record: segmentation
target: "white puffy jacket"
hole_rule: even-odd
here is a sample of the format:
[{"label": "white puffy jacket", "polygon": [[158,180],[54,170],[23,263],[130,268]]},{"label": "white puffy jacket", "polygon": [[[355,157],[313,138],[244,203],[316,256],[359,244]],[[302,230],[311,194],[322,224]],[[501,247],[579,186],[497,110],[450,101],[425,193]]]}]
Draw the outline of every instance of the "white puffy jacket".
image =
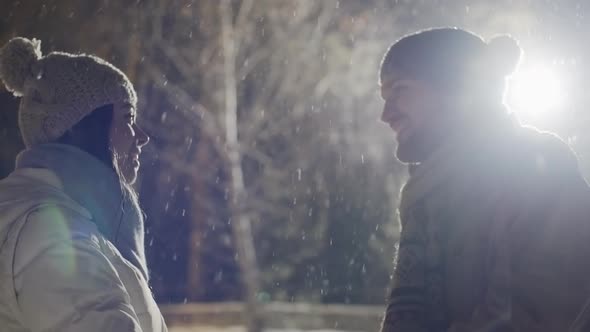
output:
[{"label": "white puffy jacket", "polygon": [[124,258],[116,247],[98,230],[90,212],[67,195],[61,188],[62,183],[52,170],[41,168],[19,168],[0,182],[0,330],[10,332],[24,331],[45,332],[53,331],[68,332],[78,331],[93,332],[122,331],[163,332],[167,331],[163,318],[154,300],[145,277],[141,270]]}]

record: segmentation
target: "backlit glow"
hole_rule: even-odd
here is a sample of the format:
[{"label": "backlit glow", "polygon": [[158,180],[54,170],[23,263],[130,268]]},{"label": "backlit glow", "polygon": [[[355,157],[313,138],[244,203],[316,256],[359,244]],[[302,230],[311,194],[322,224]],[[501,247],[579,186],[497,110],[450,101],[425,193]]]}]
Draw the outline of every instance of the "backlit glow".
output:
[{"label": "backlit glow", "polygon": [[555,66],[543,65],[534,65],[528,67],[522,68],[513,75],[510,80],[507,102],[510,107],[514,111],[524,120],[542,120],[545,118],[553,116],[564,108],[567,99],[562,79],[555,70]]}]

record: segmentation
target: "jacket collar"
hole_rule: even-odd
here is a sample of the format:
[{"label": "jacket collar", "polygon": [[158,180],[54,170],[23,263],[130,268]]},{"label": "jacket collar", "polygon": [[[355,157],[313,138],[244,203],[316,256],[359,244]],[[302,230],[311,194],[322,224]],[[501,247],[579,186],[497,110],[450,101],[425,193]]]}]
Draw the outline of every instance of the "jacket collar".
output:
[{"label": "jacket collar", "polygon": [[122,255],[141,270],[147,279],[147,267],[145,262],[143,216],[133,193],[122,184],[114,170],[106,165],[90,154],[73,146],[53,143],[48,143],[35,146],[23,151],[17,156],[16,169],[31,168],[48,169],[56,175],[58,181],[54,181],[57,188],[90,212],[93,221],[101,233],[115,245]]},{"label": "jacket collar", "polygon": [[64,191],[67,195],[89,211],[99,230],[109,239],[113,237],[116,231],[116,224],[122,216],[122,193],[117,174],[91,155],[73,146],[52,143],[36,146],[21,152],[17,157],[16,168],[43,168],[51,170],[59,178],[58,188]]},{"label": "jacket collar", "polygon": [[475,120],[474,123],[483,123],[477,127],[465,127],[463,131],[452,134],[427,160],[419,164],[410,165],[410,177],[403,189],[404,193],[400,207],[411,205],[421,199],[435,188],[451,180],[456,180],[456,176],[460,176],[470,162],[475,158],[482,154],[501,147],[497,146],[505,144],[505,139],[510,137],[519,124],[516,118],[509,115],[502,114],[483,120]]}]

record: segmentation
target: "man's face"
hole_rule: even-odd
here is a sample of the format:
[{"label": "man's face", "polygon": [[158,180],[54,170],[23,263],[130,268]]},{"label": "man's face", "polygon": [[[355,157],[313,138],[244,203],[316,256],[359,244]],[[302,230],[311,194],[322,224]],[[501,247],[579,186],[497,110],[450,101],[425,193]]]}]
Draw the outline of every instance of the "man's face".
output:
[{"label": "man's face", "polygon": [[381,95],[385,103],[381,119],[385,123],[389,125],[396,134],[398,143],[396,154],[398,159],[405,163],[418,163],[424,161],[436,147],[441,139],[438,126],[441,119],[443,99],[442,94],[424,81],[408,78],[392,71],[387,73],[382,73],[381,80]]}]

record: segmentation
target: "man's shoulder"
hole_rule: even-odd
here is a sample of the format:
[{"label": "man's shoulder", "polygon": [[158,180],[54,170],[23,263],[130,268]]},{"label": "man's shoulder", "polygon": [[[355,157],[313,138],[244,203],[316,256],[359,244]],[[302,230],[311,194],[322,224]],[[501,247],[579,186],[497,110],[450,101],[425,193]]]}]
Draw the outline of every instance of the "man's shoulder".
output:
[{"label": "man's shoulder", "polygon": [[588,186],[580,170],[579,163],[576,155],[566,142],[554,133],[539,130],[534,127],[517,127],[514,132],[503,140],[502,147],[491,147],[493,157],[489,158],[491,165],[480,163],[478,174],[484,179],[479,182],[489,189],[490,194],[495,193],[509,196],[534,198],[538,196],[553,195],[557,193],[573,192],[587,196]]},{"label": "man's shoulder", "polygon": [[557,135],[551,132],[539,130],[533,127],[523,126],[517,134],[517,142],[516,146],[520,146],[515,150],[522,155],[521,159],[531,168],[530,171],[541,176],[577,173],[579,172],[578,165],[578,160],[576,154],[566,142]]},{"label": "man's shoulder", "polygon": [[554,133],[549,131],[544,131],[531,126],[522,126],[516,130],[517,134],[521,139],[524,144],[536,149],[557,154],[566,155],[573,154],[573,150],[568,145],[561,137]]},{"label": "man's shoulder", "polygon": [[492,142],[488,148],[491,166],[497,172],[491,172],[501,176],[514,177],[524,179],[531,177],[542,176],[553,176],[561,174],[579,173],[577,156],[574,152],[564,140],[554,133],[540,130],[536,128],[528,126],[520,126],[512,133],[503,138],[500,143]]}]

